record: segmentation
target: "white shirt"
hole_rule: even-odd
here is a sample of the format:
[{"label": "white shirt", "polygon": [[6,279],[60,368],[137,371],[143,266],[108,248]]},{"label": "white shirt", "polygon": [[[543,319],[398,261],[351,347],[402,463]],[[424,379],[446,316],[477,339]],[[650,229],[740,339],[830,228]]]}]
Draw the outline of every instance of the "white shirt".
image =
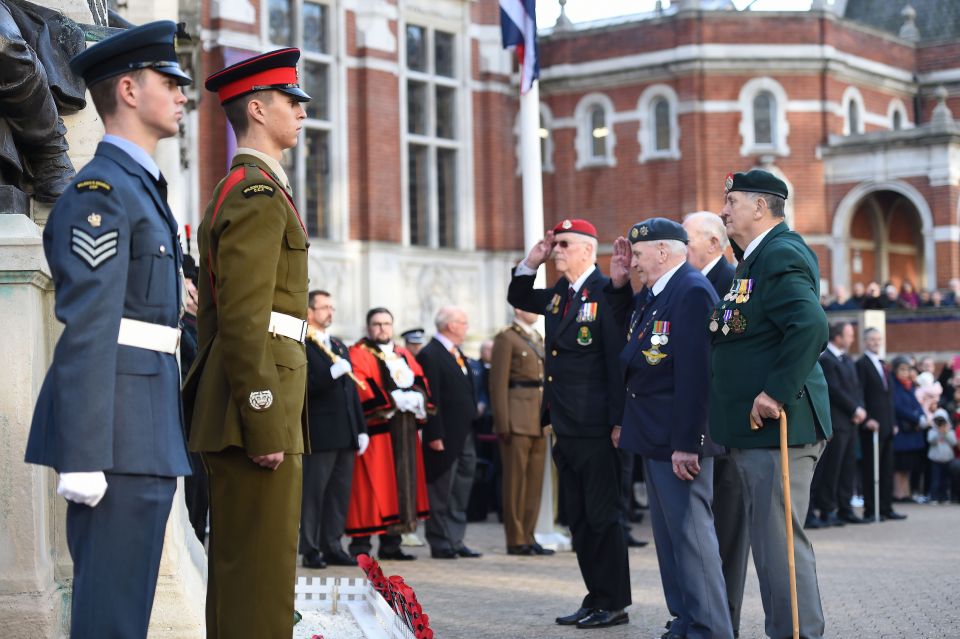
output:
[{"label": "white shirt", "polygon": [[235,150],[235,155],[244,154],[251,155],[261,160],[271,169],[281,182],[283,187],[289,191],[291,187],[289,183],[288,178],[281,164],[274,158],[264,153],[252,148],[246,147],[240,147]]},{"label": "white shirt", "polygon": [[701,273],[706,276],[715,266],[723,258],[722,254],[717,257],[708,263],[705,267],[701,269]]},{"label": "white shirt", "polygon": [[772,227],[765,231],[752,240],[747,246],[745,250],[744,249],[743,260],[745,261],[749,255],[753,252],[766,236],[766,235],[776,227]]},{"label": "white shirt", "polygon": [[846,352],[836,347],[832,342],[828,342],[827,349],[835,356],[839,359]]},{"label": "white shirt", "polygon": [[316,332],[316,336],[319,341],[324,344],[327,348],[331,348],[331,343],[329,334],[325,331],[317,330]]},{"label": "white shirt", "polygon": [[676,272],[687,261],[684,260],[661,276],[654,284],[651,290],[654,296],[659,295],[667,285],[669,281]]},{"label": "white shirt", "polygon": [[452,351],[457,348],[447,337],[439,333],[434,334],[434,338],[444,346],[448,351]]},{"label": "white shirt", "polygon": [[378,343],[377,345],[381,350],[382,352],[390,354],[394,353],[394,345],[392,341],[386,342],[388,343],[382,344]]},{"label": "white shirt", "polygon": [[884,380],[884,384],[886,387],[886,375],[882,365],[880,359],[879,355],[868,350],[865,350],[865,354],[873,363],[876,369],[882,380]]}]

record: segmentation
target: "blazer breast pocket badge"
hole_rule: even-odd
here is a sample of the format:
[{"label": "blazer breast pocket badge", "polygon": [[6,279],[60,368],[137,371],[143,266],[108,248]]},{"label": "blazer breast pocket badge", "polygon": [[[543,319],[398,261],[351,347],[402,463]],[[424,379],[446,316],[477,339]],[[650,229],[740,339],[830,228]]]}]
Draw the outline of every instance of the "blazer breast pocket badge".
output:
[{"label": "blazer breast pocket badge", "polygon": [[648,364],[654,366],[658,364],[669,355],[660,351],[660,347],[666,345],[669,341],[670,321],[655,321],[651,333],[651,348],[642,352]]},{"label": "blazer breast pocket badge", "polygon": [[585,325],[578,328],[577,339],[577,343],[582,346],[589,346],[593,342],[591,330],[588,326]]}]

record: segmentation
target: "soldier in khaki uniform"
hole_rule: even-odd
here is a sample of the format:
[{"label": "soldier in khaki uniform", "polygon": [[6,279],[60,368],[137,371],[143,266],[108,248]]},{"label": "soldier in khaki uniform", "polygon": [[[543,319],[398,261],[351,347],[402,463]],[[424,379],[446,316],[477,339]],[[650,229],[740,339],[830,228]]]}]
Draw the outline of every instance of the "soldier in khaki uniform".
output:
[{"label": "soldier in khaki uniform", "polygon": [[288,639],[292,635],[294,590],[302,480],[302,456],[307,441],[304,403],[306,394],[305,313],[307,306],[307,237],[280,163],[282,151],[295,145],[305,113],[300,103],[310,99],[296,84],[297,49],[283,49],[243,61],[209,77],[205,88],[216,91],[237,136],[238,148],[227,177],[216,187],[199,229],[200,266],[198,324],[199,355],[184,385],[190,450],[202,453],[209,478],[211,529],[206,617],[208,638]]},{"label": "soldier in khaki uniform", "polygon": [[498,333],[494,341],[489,384],[495,431],[498,436],[503,467],[503,515],[508,555],[554,555],[553,550],[543,548],[534,539],[534,529],[539,511],[545,460],[546,442],[541,428],[540,417],[544,375],[544,342],[534,327],[537,318],[536,314],[516,309],[514,324]]}]

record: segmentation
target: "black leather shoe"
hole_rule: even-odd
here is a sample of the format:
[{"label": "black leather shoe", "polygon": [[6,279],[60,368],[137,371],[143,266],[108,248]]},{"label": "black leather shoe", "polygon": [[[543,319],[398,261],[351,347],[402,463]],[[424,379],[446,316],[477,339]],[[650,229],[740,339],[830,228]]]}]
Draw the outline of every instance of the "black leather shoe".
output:
[{"label": "black leather shoe", "polygon": [[327,567],[327,563],[320,557],[318,553],[308,553],[303,556],[302,565],[304,568],[315,569],[322,569]]},{"label": "black leather shoe", "polygon": [[431,557],[435,559],[457,559],[458,557],[457,552],[451,549],[431,549]]},{"label": "black leather shoe", "polygon": [[641,548],[647,546],[649,542],[636,539],[632,535],[628,534],[627,537],[627,543],[628,547]]},{"label": "black leather shoe", "polygon": [[820,518],[813,515],[808,515],[803,526],[804,530],[819,529],[828,527],[828,525],[822,520]]},{"label": "black leather shoe", "polygon": [[869,523],[869,520],[862,518],[851,512],[842,512],[837,515],[837,518],[841,521],[845,523],[852,524],[864,524]]},{"label": "black leather shoe", "polygon": [[353,558],[342,550],[334,551],[335,552],[324,553],[323,558],[328,565],[347,566],[357,566],[358,564],[357,560]]},{"label": "black leather shoe", "polygon": [[629,621],[628,614],[622,609],[612,611],[596,609],[591,614],[577,622],[577,627],[585,629],[602,628],[625,624]]},{"label": "black leather shoe", "polygon": [[903,520],[907,519],[907,515],[901,514],[891,510],[890,512],[881,515],[881,521],[892,520]]},{"label": "black leather shoe", "polygon": [[533,548],[528,545],[519,545],[515,546],[507,546],[507,554],[511,555],[530,556],[535,554]]},{"label": "black leather shoe", "polygon": [[477,558],[482,556],[482,553],[472,550],[465,546],[461,546],[459,549],[455,550],[456,555],[460,557],[467,558]]},{"label": "black leather shoe", "polygon": [[840,520],[834,512],[829,512],[826,516],[821,518],[821,522],[823,523],[824,527],[842,527],[845,525],[843,521]]},{"label": "black leather shoe", "polygon": [[559,625],[576,625],[581,620],[592,614],[593,609],[580,607],[575,613],[569,615],[555,618],[555,622]]},{"label": "black leather shoe", "polygon": [[416,556],[404,552],[399,548],[395,549],[387,550],[386,551],[381,549],[378,553],[378,558],[382,560],[412,561],[416,559]]},{"label": "black leather shoe", "polygon": [[536,542],[530,546],[533,551],[533,554],[543,556],[547,556],[554,555],[556,551],[552,549],[545,548]]}]

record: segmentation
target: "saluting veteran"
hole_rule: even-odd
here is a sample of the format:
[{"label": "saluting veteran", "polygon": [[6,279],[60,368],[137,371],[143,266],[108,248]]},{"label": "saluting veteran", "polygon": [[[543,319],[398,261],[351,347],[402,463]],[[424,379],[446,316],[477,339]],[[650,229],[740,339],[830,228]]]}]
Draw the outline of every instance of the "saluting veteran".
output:
[{"label": "saluting veteran", "polygon": [[[811,477],[831,430],[827,387],[817,358],[827,342],[827,322],[819,301],[819,272],[817,258],[798,234],[790,230],[784,222],[784,206],[788,193],[784,182],[767,171],[729,174],[725,181],[725,202],[721,215],[740,262],[730,289],[713,310],[706,323],[713,336],[710,432],[716,442],[728,446],[742,477],[747,522],[766,620],[765,629],[769,637],[783,638],[792,635],[791,608],[779,449],[778,413],[784,409],[788,420],[790,485],[796,565],[800,635],[810,639],[823,637],[824,627],[813,549],[802,528],[808,510]],[[761,429],[751,430],[750,423],[763,421]]]},{"label": "saluting veteran", "polygon": [[307,374],[305,348],[307,293],[307,236],[280,163],[282,150],[295,146],[304,112],[301,103],[310,99],[296,84],[297,49],[283,49],[247,59],[207,78],[206,89],[216,91],[237,136],[238,147],[228,175],[216,188],[199,229],[200,259],[198,327],[199,356],[185,383],[185,406],[192,411],[190,449],[202,453],[209,475],[211,532],[206,613],[208,638],[289,638],[292,632],[294,587],[301,500],[302,455],[307,444],[305,404]]},{"label": "saluting veteran", "polygon": [[192,81],[178,66],[174,44],[176,24],[163,20],[125,31],[89,48],[70,60],[71,69],[85,80],[107,133],[94,154],[56,203],[44,231],[44,249],[55,286],[55,313],[64,326],[37,402],[26,451],[26,462],[53,467],[61,475],[57,492],[67,499],[66,539],[74,565],[70,637],[77,639],[99,637],[146,638],[167,522],[178,476],[191,474],[182,432],[179,390],[180,372],[176,357],[181,284],[178,274],[181,262],[176,223],[166,203],[166,183],[152,156],[158,140],[176,135],[186,99],[179,87]]},{"label": "saluting veteran", "polygon": [[[620,458],[610,436],[621,423],[624,399],[619,377],[618,357],[623,344],[621,332],[602,290],[609,280],[595,265],[598,243],[595,225],[583,219],[564,219],[533,246],[525,259],[515,269],[508,290],[508,302],[518,309],[545,315],[545,366],[546,382],[541,408],[541,425],[552,424],[558,440],[554,452],[559,475],[561,504],[567,515],[579,566],[588,592],[575,612],[555,619],[558,625],[576,625],[581,628],[599,628],[628,623],[628,613],[623,609],[631,603],[626,534],[620,524],[621,483]],[[560,278],[552,288],[534,289],[536,271],[551,255]]]},{"label": "saluting veteran", "polygon": [[[713,455],[722,450],[706,437],[708,413],[710,339],[702,324],[718,298],[706,276],[686,262],[688,235],[681,225],[665,218],[652,218],[632,226],[629,239],[617,238],[611,263],[611,282],[604,290],[628,337],[619,358],[626,392],[623,424],[618,437],[619,446],[643,457],[651,519],[665,599],[672,618],[664,638],[733,638],[711,506],[713,495]],[[630,267],[636,271],[645,288],[634,298],[630,285]],[[625,318],[632,301],[632,312]]]}]

